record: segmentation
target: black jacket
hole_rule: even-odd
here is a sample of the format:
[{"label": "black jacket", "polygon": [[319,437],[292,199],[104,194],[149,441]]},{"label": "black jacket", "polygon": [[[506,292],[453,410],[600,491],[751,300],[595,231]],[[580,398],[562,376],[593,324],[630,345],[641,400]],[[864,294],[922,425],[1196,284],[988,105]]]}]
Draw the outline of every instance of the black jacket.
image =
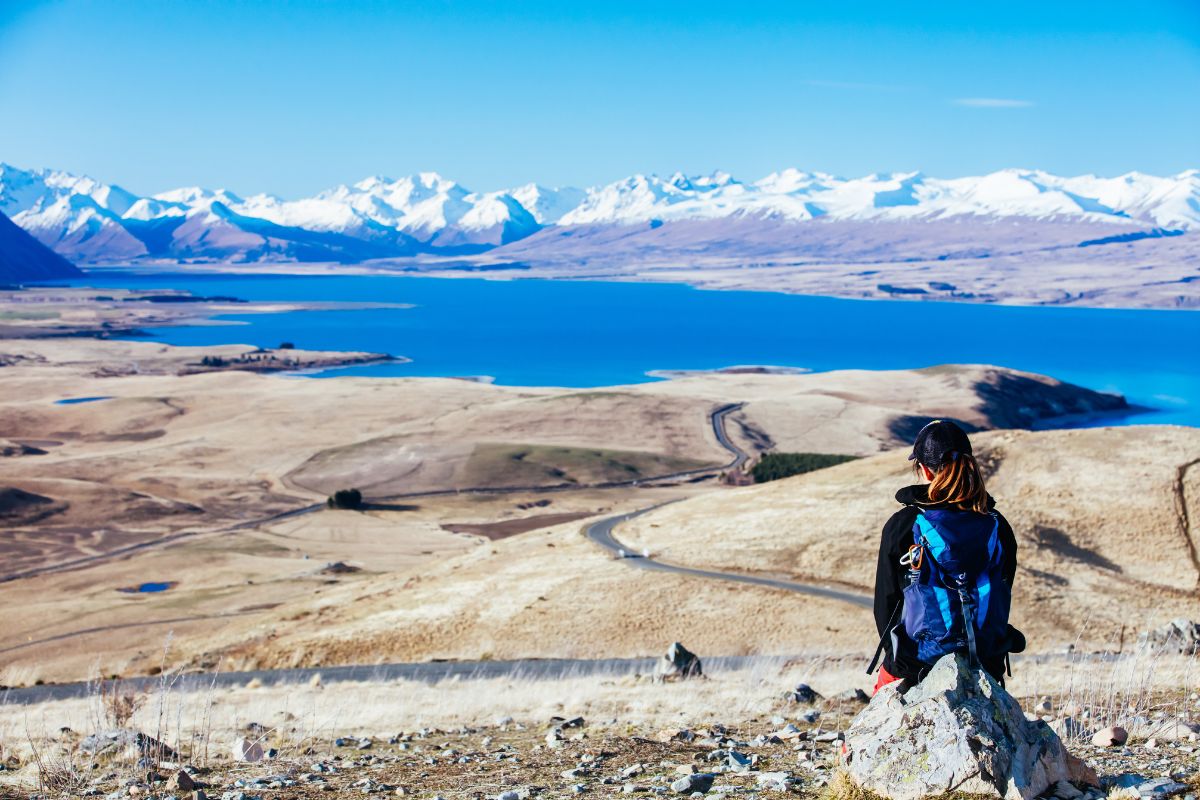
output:
[{"label": "black jacket", "polygon": [[[900,559],[914,543],[913,530],[919,508],[938,508],[947,506],[929,503],[926,485],[915,485],[902,488],[896,494],[896,500],[905,507],[894,513],[884,526],[881,539],[874,595],[874,613],[877,629],[884,642],[884,668],[894,676],[914,682],[918,680],[924,667],[915,657],[915,648],[905,646],[911,643],[901,638],[900,653],[893,653],[890,637],[886,635],[892,626],[900,622],[899,616],[893,618],[901,599],[906,570],[900,563]],[[998,532],[1002,548],[1002,574],[1011,589],[1013,584],[1017,562],[1017,544],[1011,527],[1002,515],[997,514],[999,521]],[[988,670],[999,677],[1002,665],[985,664]],[[989,508],[994,510],[995,502],[989,495]]]}]

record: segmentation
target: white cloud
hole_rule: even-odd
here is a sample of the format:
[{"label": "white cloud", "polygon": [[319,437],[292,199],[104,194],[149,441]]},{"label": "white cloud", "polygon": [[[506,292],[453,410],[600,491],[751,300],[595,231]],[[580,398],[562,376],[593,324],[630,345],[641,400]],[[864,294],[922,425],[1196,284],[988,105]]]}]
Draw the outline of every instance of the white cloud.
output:
[{"label": "white cloud", "polygon": [[952,101],[957,105],[969,107],[986,108],[1024,108],[1031,107],[1035,104],[1031,101],[1016,99],[996,98],[981,97],[977,98],[959,98]]}]

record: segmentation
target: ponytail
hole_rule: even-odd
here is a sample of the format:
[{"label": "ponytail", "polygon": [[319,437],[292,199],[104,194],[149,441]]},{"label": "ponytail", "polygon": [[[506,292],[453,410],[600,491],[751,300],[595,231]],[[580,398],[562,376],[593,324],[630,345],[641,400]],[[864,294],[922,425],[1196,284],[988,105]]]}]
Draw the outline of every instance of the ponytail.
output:
[{"label": "ponytail", "polygon": [[973,455],[962,453],[954,453],[934,476],[928,488],[928,498],[931,503],[940,503],[956,505],[963,509],[983,513],[988,513],[988,497],[982,473]]}]

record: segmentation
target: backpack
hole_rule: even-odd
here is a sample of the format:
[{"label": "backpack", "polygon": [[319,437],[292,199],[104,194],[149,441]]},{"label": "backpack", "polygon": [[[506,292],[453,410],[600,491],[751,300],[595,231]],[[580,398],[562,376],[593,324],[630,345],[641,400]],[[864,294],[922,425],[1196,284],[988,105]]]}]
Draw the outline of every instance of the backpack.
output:
[{"label": "backpack", "polygon": [[1002,574],[1002,547],[999,536],[999,518],[993,513],[982,519],[972,512],[934,509],[919,512],[913,528],[914,545],[901,562],[908,567],[907,582],[903,590],[903,628],[909,639],[916,644],[918,660],[930,666],[944,655],[957,652],[969,655],[971,664],[977,666],[981,659],[992,662],[1007,655],[1009,613],[1011,602],[1011,591]]},{"label": "backpack", "polygon": [[[867,672],[873,672],[890,632],[894,654],[899,650],[901,634],[915,646],[917,659],[928,667],[948,653],[968,654],[972,667],[1005,662],[1008,653],[1023,650],[1023,637],[1008,624],[1012,592],[1002,573],[1003,555],[999,534],[999,517],[994,512],[987,515],[951,509],[919,509],[913,528],[914,544],[900,562],[909,569],[901,599]],[[893,627],[902,612],[902,621]]]}]

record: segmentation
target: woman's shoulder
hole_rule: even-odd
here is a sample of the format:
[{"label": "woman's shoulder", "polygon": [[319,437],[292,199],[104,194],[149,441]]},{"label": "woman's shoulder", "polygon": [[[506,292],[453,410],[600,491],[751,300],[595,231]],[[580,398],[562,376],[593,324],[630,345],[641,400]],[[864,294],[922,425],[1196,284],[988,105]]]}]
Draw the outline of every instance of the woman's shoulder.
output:
[{"label": "woman's shoulder", "polygon": [[904,489],[897,493],[897,500],[905,505],[893,513],[883,527],[882,538],[885,549],[895,552],[906,550],[912,539],[912,528],[919,510],[916,503],[907,503],[901,499]]}]

